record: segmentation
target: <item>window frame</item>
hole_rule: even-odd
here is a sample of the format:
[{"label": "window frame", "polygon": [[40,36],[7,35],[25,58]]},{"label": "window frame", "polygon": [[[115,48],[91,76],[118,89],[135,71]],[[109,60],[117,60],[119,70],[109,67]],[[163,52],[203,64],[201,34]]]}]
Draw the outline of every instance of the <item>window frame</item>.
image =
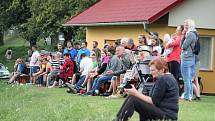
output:
[{"label": "window frame", "polygon": [[[210,35],[200,35],[200,37],[207,37],[211,38],[210,42],[211,41],[210,49],[211,47],[211,56],[210,54],[211,58],[211,62],[209,66],[209,68],[201,68],[200,66],[199,70],[202,72],[213,72],[214,70],[213,69],[214,63],[213,58],[214,60],[214,36]],[[201,59],[200,62],[201,64]]]}]

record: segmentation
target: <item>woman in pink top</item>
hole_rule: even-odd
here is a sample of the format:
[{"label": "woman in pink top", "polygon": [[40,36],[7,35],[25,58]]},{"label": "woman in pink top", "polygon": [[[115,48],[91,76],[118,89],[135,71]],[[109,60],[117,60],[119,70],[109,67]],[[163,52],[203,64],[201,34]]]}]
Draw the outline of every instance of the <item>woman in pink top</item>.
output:
[{"label": "woman in pink top", "polygon": [[181,75],[180,68],[180,55],[181,51],[180,44],[182,37],[182,32],[184,28],[183,29],[183,25],[179,25],[176,30],[176,36],[175,36],[171,39],[173,39],[173,42],[172,42],[166,46],[166,49],[174,47],[173,48],[173,49],[171,53],[166,57],[167,63],[168,61],[169,70],[174,76],[177,80]]}]

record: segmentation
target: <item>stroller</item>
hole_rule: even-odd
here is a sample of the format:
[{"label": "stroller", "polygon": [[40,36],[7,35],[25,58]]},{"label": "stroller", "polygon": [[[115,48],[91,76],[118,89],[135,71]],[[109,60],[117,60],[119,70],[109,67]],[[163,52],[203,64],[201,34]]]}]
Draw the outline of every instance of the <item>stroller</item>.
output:
[{"label": "stroller", "polygon": [[[145,51],[149,53],[150,55],[150,56],[144,58],[144,60],[139,60],[136,64],[135,68],[136,68],[138,74],[138,78],[137,87],[138,91],[146,95],[149,95],[149,93],[154,84],[152,74],[151,76],[150,70],[148,65],[151,60],[157,56],[151,56],[151,54],[150,51],[146,50],[138,50],[138,52]],[[137,53],[136,51],[135,53]]]},{"label": "stroller", "polygon": [[145,59],[142,61],[138,62],[136,68],[138,72],[138,76],[139,80],[137,86],[138,91],[146,95],[149,95],[149,93],[154,84],[153,78],[151,74],[150,75],[150,70],[148,65],[149,63],[153,58],[153,56],[148,57],[150,58]]}]

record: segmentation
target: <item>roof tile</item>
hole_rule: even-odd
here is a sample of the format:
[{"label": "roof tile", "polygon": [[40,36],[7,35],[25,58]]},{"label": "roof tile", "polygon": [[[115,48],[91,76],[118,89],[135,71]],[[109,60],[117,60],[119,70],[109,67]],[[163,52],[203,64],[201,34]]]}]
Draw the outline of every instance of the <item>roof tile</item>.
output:
[{"label": "roof tile", "polygon": [[184,0],[101,0],[83,12],[67,21],[66,24],[82,24],[103,23],[124,22],[128,22],[147,21],[152,22],[156,20],[168,12],[174,7],[176,6]]}]

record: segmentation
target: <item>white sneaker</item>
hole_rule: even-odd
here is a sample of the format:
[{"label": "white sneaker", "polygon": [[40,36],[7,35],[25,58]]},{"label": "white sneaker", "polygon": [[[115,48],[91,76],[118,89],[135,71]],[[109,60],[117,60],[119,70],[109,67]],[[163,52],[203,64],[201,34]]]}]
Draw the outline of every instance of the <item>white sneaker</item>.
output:
[{"label": "white sneaker", "polygon": [[48,88],[53,88],[53,86],[48,86]]}]

